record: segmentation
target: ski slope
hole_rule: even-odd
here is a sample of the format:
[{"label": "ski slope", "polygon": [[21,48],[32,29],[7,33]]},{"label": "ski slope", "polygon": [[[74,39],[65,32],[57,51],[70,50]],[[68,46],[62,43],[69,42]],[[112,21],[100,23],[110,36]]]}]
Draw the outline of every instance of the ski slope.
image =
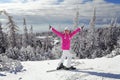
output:
[{"label": "ski slope", "polygon": [[[117,56],[113,58],[108,58],[102,57],[104,58],[88,59],[72,60],[73,64],[71,64],[75,66],[79,69],[77,70],[72,71],[62,70],[50,72],[46,72],[46,71],[56,69],[57,65],[59,61],[60,60],[54,60],[38,61],[30,61],[22,62],[23,66],[24,66],[24,70],[23,71],[16,74],[12,73],[4,72],[0,72],[0,80],[120,80],[120,55],[118,56]],[[64,65],[66,65],[65,63]]]}]

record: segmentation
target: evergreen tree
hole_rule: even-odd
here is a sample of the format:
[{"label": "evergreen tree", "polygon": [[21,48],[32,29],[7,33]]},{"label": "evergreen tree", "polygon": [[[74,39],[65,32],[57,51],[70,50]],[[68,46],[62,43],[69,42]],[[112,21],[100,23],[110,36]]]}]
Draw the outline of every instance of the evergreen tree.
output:
[{"label": "evergreen tree", "polygon": [[30,29],[29,36],[29,44],[33,47],[35,47],[35,37],[34,36],[32,24]]},{"label": "evergreen tree", "polygon": [[11,58],[15,60],[17,60],[18,59],[20,54],[20,50],[16,47],[12,48],[13,47],[9,47],[6,51],[5,55],[9,58]]},{"label": "evergreen tree", "polygon": [[93,18],[91,20],[89,25],[90,25],[89,29],[88,32],[89,30],[88,37],[88,41],[89,45],[87,46],[92,46],[93,49],[95,46],[95,27],[96,15],[96,9],[94,7],[94,11]]},{"label": "evergreen tree", "polygon": [[12,16],[9,16],[9,15],[5,10],[4,13],[8,18],[8,20],[7,25],[9,29],[8,33],[9,45],[11,47],[15,47],[16,45],[16,31],[18,31],[18,27],[15,23],[12,18]]},{"label": "evergreen tree", "polygon": [[62,52],[60,48],[61,47],[60,44],[55,44],[53,48],[52,49],[52,54],[50,54],[54,57],[51,58],[58,59],[59,59],[61,55]]},{"label": "evergreen tree", "polygon": [[119,35],[117,42],[117,45],[120,49],[120,37]]},{"label": "evergreen tree", "polygon": [[5,43],[4,36],[2,30],[2,26],[1,28],[2,25],[0,21],[0,54],[3,53],[5,53]]},{"label": "evergreen tree", "polygon": [[96,47],[97,49],[96,45],[97,45],[96,41],[97,37],[97,34],[95,34],[95,29],[96,15],[96,8],[94,8],[92,20],[91,18],[89,25],[90,26],[87,33],[86,41],[86,45],[84,46],[86,46],[85,53],[83,54],[88,55],[85,57],[91,58],[96,56],[97,51],[95,51],[95,48],[97,50]]},{"label": "evergreen tree", "polygon": [[33,47],[29,46],[28,45],[26,49],[27,51],[28,60],[36,60],[35,57],[35,51]]},{"label": "evergreen tree", "polygon": [[36,52],[36,60],[41,60],[41,50],[39,46],[37,46],[36,49],[35,54]]},{"label": "evergreen tree", "polygon": [[27,51],[25,47],[21,47],[20,51],[20,55],[18,59],[22,61],[26,61],[27,59]]},{"label": "evergreen tree", "polygon": [[[80,39],[79,41],[80,37],[79,39],[78,35],[76,35],[73,40],[72,43],[73,43],[72,46],[73,44],[72,48],[73,50],[77,55],[78,56],[79,56],[79,52],[80,44]],[[73,23],[74,21],[74,29],[78,28],[79,22],[79,10],[77,5],[76,13],[75,17]]]},{"label": "evergreen tree", "polygon": [[26,25],[26,21],[24,17],[23,21],[24,19],[24,24],[23,22],[24,28],[24,32],[22,40],[22,43],[23,47],[27,47],[28,45],[28,31]]}]

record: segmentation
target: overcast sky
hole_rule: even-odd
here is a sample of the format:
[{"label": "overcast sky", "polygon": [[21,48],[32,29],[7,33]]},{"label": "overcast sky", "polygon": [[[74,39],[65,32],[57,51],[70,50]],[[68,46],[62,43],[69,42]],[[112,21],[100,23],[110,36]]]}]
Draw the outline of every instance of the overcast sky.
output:
[{"label": "overcast sky", "polygon": [[[75,16],[77,4],[79,8],[79,14],[80,12],[79,19],[79,25],[80,27],[83,23],[84,24],[87,26],[88,26],[88,24],[93,15],[93,8],[96,7],[96,14],[97,18],[96,27],[98,27],[101,25],[105,25],[109,24],[111,19],[116,18],[117,18],[118,25],[120,22],[120,0],[0,0],[0,10],[5,10],[11,15],[18,26],[19,26],[20,30],[19,32],[22,32],[23,28],[23,18],[25,17],[27,21],[27,25],[28,29],[29,29],[31,25],[32,25],[35,32],[38,31],[36,32],[44,31],[48,31],[48,28],[49,24],[50,24],[56,28],[60,30],[62,30],[67,26],[72,28],[73,26],[73,20]],[[7,20],[6,16],[2,15],[0,15],[0,20],[3,24],[4,26],[7,21]]]}]

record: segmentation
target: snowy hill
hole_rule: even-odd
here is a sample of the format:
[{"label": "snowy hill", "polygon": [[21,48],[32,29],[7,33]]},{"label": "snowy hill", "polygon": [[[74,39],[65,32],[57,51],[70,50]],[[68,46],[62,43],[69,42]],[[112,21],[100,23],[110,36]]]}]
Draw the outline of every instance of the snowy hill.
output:
[{"label": "snowy hill", "polygon": [[22,62],[23,66],[24,66],[24,70],[23,71],[16,74],[12,73],[4,72],[0,72],[0,80],[120,80],[120,55],[118,56],[117,56],[113,58],[104,58],[106,57],[101,58],[91,59],[87,59],[73,60],[73,65],[74,65],[79,69],[77,70],[71,71],[63,70],[50,72],[46,72],[46,71],[56,69],[57,63],[60,61],[58,60],[54,60],[38,61],[32,61]]}]

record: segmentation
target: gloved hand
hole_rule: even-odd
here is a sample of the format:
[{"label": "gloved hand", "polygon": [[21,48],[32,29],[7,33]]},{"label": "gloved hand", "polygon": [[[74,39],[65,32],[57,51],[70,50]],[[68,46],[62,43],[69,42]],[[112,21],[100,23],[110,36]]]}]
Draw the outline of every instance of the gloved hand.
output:
[{"label": "gloved hand", "polygon": [[49,24],[49,30],[53,29],[52,28],[51,24],[50,26]]},{"label": "gloved hand", "polygon": [[84,27],[84,25],[79,28],[83,29]]}]

